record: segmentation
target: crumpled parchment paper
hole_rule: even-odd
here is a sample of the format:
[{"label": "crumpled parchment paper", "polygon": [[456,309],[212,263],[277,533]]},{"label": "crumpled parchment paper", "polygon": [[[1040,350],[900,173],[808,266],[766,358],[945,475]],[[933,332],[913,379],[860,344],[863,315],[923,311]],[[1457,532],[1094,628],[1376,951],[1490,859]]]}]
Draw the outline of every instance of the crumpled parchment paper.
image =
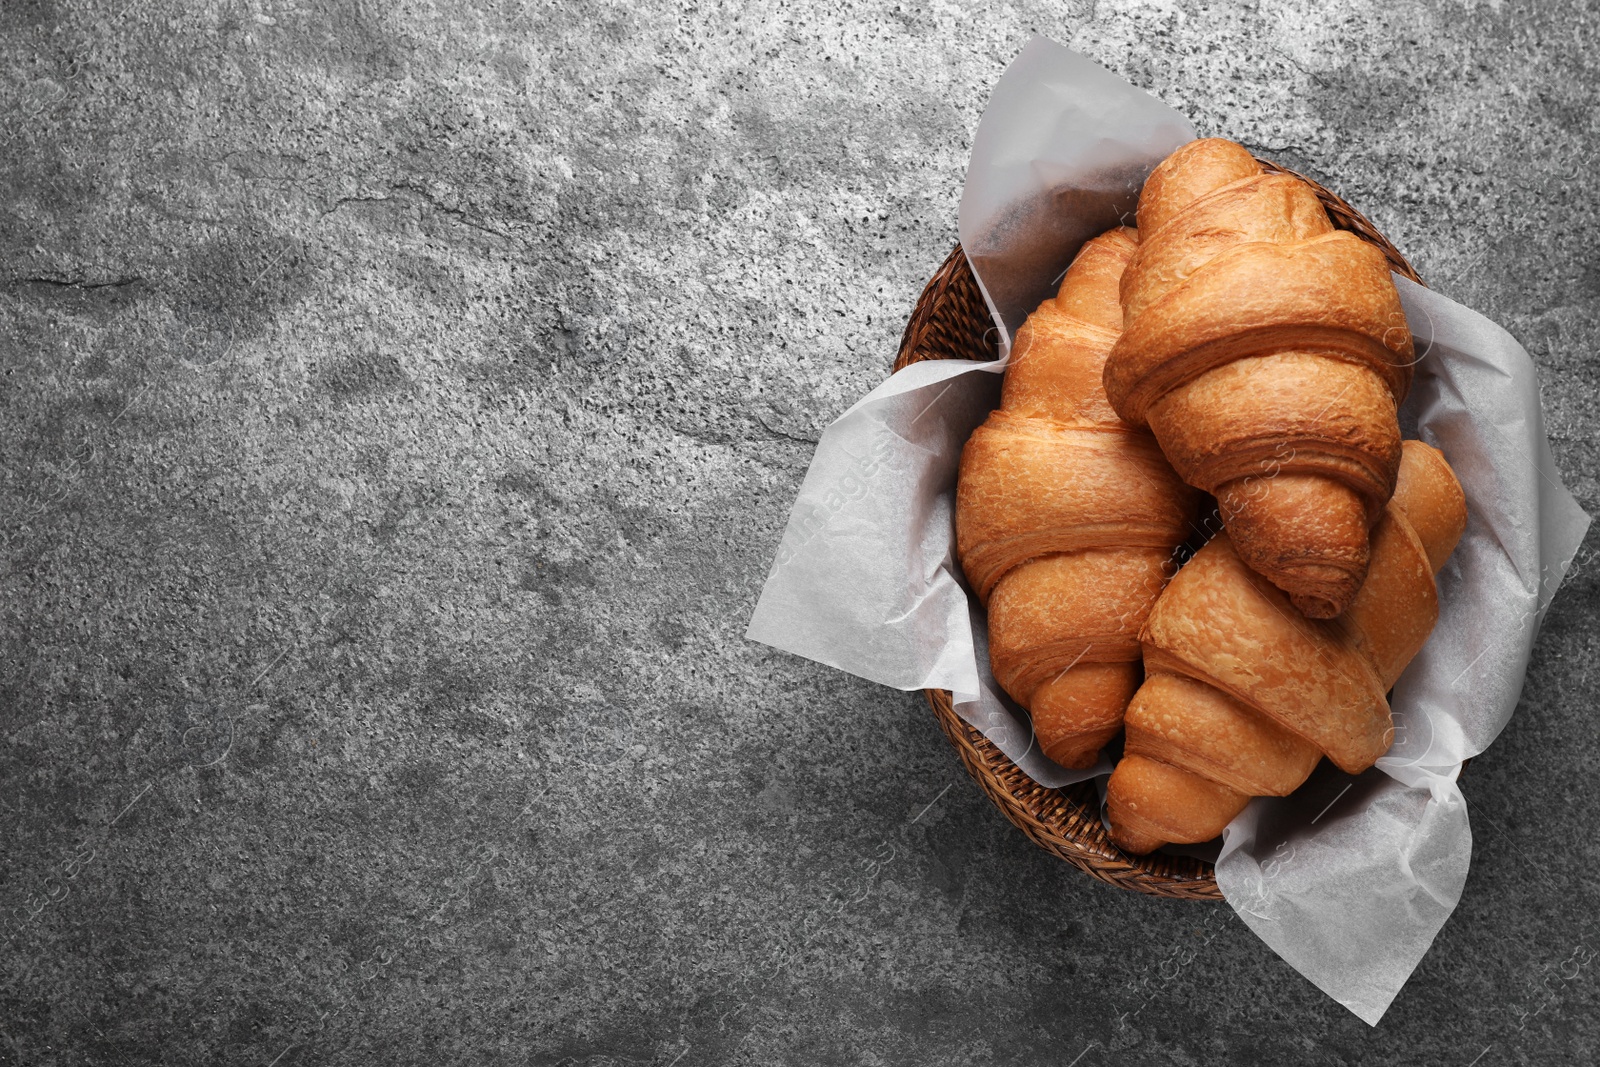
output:
[{"label": "crumpled parchment paper", "polygon": [[[1324,763],[1293,797],[1255,799],[1225,831],[1216,870],[1220,889],[1239,916],[1291,966],[1371,1025],[1380,1019],[1458,902],[1470,860],[1472,839],[1465,801],[1456,783],[1463,762],[1491,743],[1513,714],[1540,621],[1582,540],[1590,520],[1561,483],[1545,437],[1534,364],[1511,335],[1473,311],[1396,277],[1420,361],[1402,416],[1409,432],[1442,449],[1464,487],[1469,510],[1468,530],[1440,577],[1440,622],[1393,692],[1396,744],[1375,768],[1353,778]],[[948,688],[960,713],[1041,784],[1055,786],[1110,772],[1109,764],[1074,773],[1041,757],[1026,718],[990,677],[982,611],[963,588],[954,555],[953,492],[961,447],[998,401],[1001,362],[925,361],[900,371],[845,412],[823,433],[746,636],[899,689]],[[1170,151],[1196,135],[1180,114],[1085,57],[1037,38],[1021,52],[996,86],[977,133],[960,212],[960,237],[1002,334],[1003,352],[1027,314],[1051,293],[1082,242],[1121,221],[1130,223],[1143,179]]]}]

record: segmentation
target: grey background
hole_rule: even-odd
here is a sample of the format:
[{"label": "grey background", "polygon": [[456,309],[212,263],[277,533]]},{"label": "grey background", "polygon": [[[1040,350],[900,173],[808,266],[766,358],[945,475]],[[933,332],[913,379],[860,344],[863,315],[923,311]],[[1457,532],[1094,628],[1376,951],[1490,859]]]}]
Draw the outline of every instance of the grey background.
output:
[{"label": "grey background", "polygon": [[455,6],[279,0],[7,0],[0,8],[0,254],[4,556],[0,608],[0,1062],[677,1064],[1534,1063],[1593,1060],[1597,1043],[1594,568],[1585,561],[1550,611],[1516,720],[1464,778],[1477,843],[1463,902],[1381,1026],[1371,1030],[1280,963],[1226,908],[1148,900],[1098,885],[1027,845],[966,780],[921,701],[742,641],[742,633],[817,433],[883,375],[919,287],[952,244],[963,164],[990,85],[1034,32],[1077,47],[1217,132],[1317,177],[1366,210],[1437,288],[1510,328],[1540,365],[1556,463],[1582,504],[1595,511],[1597,263],[1595,7],[1370,3],[939,5],[894,4]]}]

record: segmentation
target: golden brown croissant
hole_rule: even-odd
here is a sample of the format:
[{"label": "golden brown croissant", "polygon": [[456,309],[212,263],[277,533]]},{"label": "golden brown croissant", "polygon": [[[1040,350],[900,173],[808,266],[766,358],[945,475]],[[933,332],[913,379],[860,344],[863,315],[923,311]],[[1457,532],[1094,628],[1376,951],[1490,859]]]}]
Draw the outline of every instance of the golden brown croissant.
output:
[{"label": "golden brown croissant", "polygon": [[1105,365],[1105,387],[1116,412],[1133,425],[1150,427],[1172,465],[1185,480],[1214,494],[1238,556],[1285,591],[1307,616],[1329,619],[1344,610],[1360,587],[1369,559],[1368,532],[1393,490],[1401,451],[1396,409],[1409,387],[1414,349],[1386,259],[1375,247],[1347,232],[1335,231],[1312,189],[1293,175],[1266,174],[1248,151],[1229,141],[1208,138],[1182,146],[1151,173],[1136,209],[1141,243],[1121,282],[1126,328]]},{"label": "golden brown croissant", "polygon": [[1369,768],[1389,747],[1393,732],[1386,693],[1426,640],[1438,615],[1436,577],[1466,526],[1463,491],[1440,452],[1418,441],[1405,441],[1396,492],[1372,532],[1371,562],[1366,579],[1346,613],[1334,620],[1310,620],[1295,610],[1284,594],[1242,564],[1226,532],[1211,540],[1172,580],[1156,604],[1141,635],[1147,678],[1127,709],[1125,751],[1108,784],[1108,814],[1114,841],[1130,852],[1145,853],[1167,842],[1192,843],[1212,839],[1256,795],[1287,795],[1303,782],[1323,755],[1352,774]]},{"label": "golden brown croissant", "polygon": [[960,562],[973,589],[988,608],[991,665],[998,683],[1030,713],[1044,755],[1066,767],[1088,767],[1120,728],[1124,710],[1140,679],[1138,632],[1172,567],[1172,550],[1185,538],[1198,495],[1175,476],[1149,435],[1123,424],[1104,397],[1101,368],[1122,323],[1117,293],[1122,272],[1137,243],[1134,231],[1118,228],[1088,242],[1067,271],[1056,296],[1039,307],[1018,332],[1003,385],[1002,405],[973,433],[962,454],[957,493],[957,545]]}]

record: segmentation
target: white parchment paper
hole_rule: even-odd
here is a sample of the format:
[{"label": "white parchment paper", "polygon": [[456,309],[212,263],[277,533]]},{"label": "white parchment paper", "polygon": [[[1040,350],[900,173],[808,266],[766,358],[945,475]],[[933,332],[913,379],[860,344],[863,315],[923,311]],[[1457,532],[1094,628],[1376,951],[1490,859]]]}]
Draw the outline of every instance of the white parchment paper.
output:
[{"label": "white parchment paper", "polygon": [[[1325,763],[1293,797],[1256,799],[1225,831],[1216,870],[1220,888],[1239,916],[1290,965],[1371,1025],[1380,1019],[1458,902],[1471,856],[1471,830],[1457,778],[1463,762],[1494,740],[1516,707],[1537,628],[1590,523],[1560,481],[1549,452],[1532,361],[1512,336],[1473,311],[1396,277],[1420,356],[1414,385],[1402,415],[1408,429],[1443,451],[1464,487],[1470,512],[1466,534],[1440,576],[1441,615],[1433,635],[1394,689],[1396,744],[1371,772],[1351,778]],[[860,401],[824,431],[746,636],[900,689],[949,688],[959,712],[1037,780],[1051,787],[1109,772],[1109,765],[1073,773],[1041,757],[1023,713],[998,689],[989,673],[983,615],[963,586],[954,556],[954,484],[961,446],[997,402],[1002,362],[933,361],[907,367]],[[1036,38],[999,80],[980,124],[961,206],[960,236],[1009,350],[1010,336],[1046,295],[1085,239],[1133,216],[1138,190],[1151,168],[1195,133],[1178,113],[1078,54]]]}]

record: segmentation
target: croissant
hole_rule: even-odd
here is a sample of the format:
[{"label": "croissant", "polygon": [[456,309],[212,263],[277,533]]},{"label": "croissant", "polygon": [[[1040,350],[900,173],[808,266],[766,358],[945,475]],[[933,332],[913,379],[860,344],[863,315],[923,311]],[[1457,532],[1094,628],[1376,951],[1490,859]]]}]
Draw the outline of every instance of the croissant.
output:
[{"label": "croissant", "polygon": [[1254,795],[1286,795],[1304,782],[1323,754],[1343,770],[1355,774],[1372,766],[1391,744],[1393,729],[1386,693],[1431,633],[1438,614],[1436,574],[1451,553],[1467,522],[1463,490],[1440,452],[1418,441],[1405,441],[1396,491],[1373,530],[1369,572],[1348,610],[1337,620],[1311,620],[1296,612],[1283,593],[1244,566],[1226,531],[1212,540],[1174,577],[1152,610],[1142,634],[1146,679],[1127,709],[1124,755],[1108,782],[1107,803],[1112,838],[1128,852],[1145,853],[1168,842],[1193,843],[1214,838]]},{"label": "croissant", "polygon": [[1393,491],[1401,452],[1397,407],[1410,386],[1413,345],[1387,263],[1375,246],[1334,228],[1312,189],[1296,176],[1265,173],[1248,151],[1229,141],[1207,138],[1182,146],[1157,167],[1143,187],[1136,210],[1141,242],[1121,281],[1126,328],[1106,362],[1104,383],[1112,406],[1130,424],[1150,427],[1171,464],[1186,481],[1215,495],[1237,556],[1286,592],[1306,616],[1330,619],[1345,610],[1363,581],[1369,558],[1369,531]]},{"label": "croissant", "polygon": [[1137,245],[1134,230],[1118,228],[1089,241],[1069,267],[1054,298],[1045,301],[1017,332],[998,407],[971,436],[962,453],[957,485],[957,552],[966,577],[987,610],[992,671],[1002,688],[1031,713],[1035,734],[1045,756],[1067,767],[1087,768],[1121,727],[1123,713],[1141,678],[1137,634],[1173,566],[1174,548],[1185,539],[1198,496],[1176,476],[1150,436],[1121,422],[1104,395],[1101,368],[1119,332],[1122,315],[1117,295],[1122,271]]}]

